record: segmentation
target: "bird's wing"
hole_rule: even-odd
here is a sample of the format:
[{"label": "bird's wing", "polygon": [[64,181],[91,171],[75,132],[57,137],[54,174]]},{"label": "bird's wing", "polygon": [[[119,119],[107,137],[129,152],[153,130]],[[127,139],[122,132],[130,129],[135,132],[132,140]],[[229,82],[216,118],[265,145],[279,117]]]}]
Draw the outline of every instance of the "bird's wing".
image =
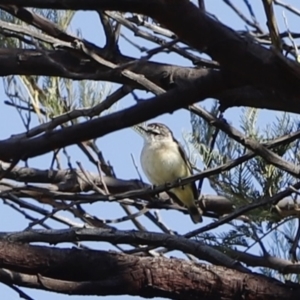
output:
[{"label": "bird's wing", "polygon": [[[173,138],[176,143],[177,143],[179,152],[180,153],[183,160],[186,164],[192,176],[193,172],[192,166],[184,150],[184,149],[180,143],[174,138]],[[193,193],[195,200],[198,200],[199,196],[199,193],[196,187],[196,186],[195,182],[192,182],[191,185],[193,192]]]}]

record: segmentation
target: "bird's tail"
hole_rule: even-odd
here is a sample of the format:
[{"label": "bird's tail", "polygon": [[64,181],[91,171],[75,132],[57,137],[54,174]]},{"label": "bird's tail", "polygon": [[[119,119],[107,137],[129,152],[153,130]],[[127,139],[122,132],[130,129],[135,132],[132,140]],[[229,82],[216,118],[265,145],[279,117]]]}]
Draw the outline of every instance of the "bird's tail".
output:
[{"label": "bird's tail", "polygon": [[203,221],[201,213],[203,212],[195,206],[197,205],[192,204],[194,205],[190,205],[188,208],[189,213],[192,220],[195,224],[199,223]]}]

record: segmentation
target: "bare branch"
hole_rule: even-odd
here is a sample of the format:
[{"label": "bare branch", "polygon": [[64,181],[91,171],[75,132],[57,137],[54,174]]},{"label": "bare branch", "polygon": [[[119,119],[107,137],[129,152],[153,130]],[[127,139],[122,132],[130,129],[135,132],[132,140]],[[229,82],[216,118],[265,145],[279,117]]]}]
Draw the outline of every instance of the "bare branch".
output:
[{"label": "bare branch", "polygon": [[239,270],[243,272],[250,272],[235,261],[230,259],[223,254],[209,246],[202,243],[185,239],[187,238],[161,233],[133,231],[121,231],[105,229],[92,229],[74,228],[72,229],[53,231],[25,231],[17,233],[5,233],[0,234],[1,238],[11,241],[26,242],[44,242],[54,244],[66,242],[83,241],[105,241],[114,244],[136,244],[159,246],[164,246],[168,248],[181,251],[192,254],[202,260],[205,260],[215,264],[220,265]]},{"label": "bare branch", "polygon": [[298,178],[300,174],[300,168],[289,162],[285,160],[278,155],[271,151],[254,140],[245,136],[239,131],[235,128],[227,123],[225,119],[221,120],[216,118],[205,110],[199,106],[191,106],[190,110],[197,115],[205,119],[206,121],[220,129],[228,134],[228,136],[232,138],[257,154],[264,158],[268,163],[272,164],[285,171]]},{"label": "bare branch", "polygon": [[[154,19],[163,24],[180,38],[188,43],[196,49],[202,52],[203,51],[220,63],[222,67],[236,75],[236,78],[240,78],[245,81],[271,87],[275,85],[280,89],[285,90],[299,91],[299,87],[300,69],[298,65],[282,56],[278,53],[273,53],[263,47],[248,40],[246,42],[242,39],[232,30],[218,22],[201,11],[191,2],[178,0],[174,4],[174,0],[126,0],[121,1],[115,0],[110,1],[106,0],[95,2],[80,0],[75,1],[71,0],[65,0],[63,3],[58,0],[2,0],[2,3],[19,5],[32,6],[41,8],[64,9],[103,10],[117,10],[127,12],[129,11],[151,16]],[[195,30],[200,33],[196,36],[194,34]],[[244,73],[242,70],[248,70]]]},{"label": "bare branch", "polygon": [[272,2],[274,1],[272,0],[263,0],[263,3],[267,19],[267,25],[269,29],[270,34],[272,43],[277,51],[281,52],[282,50],[282,46],[281,39],[279,35],[279,31],[277,26],[276,19],[274,12]]},{"label": "bare branch", "polygon": [[267,197],[255,203],[250,204],[240,208],[226,216],[215,222],[202,227],[202,228],[192,231],[187,234],[184,236],[189,238],[191,237],[202,233],[213,229],[232,220],[238,216],[242,215],[251,210],[267,205],[274,205],[280,201],[282,199],[291,195],[294,191],[294,189],[299,189],[300,187],[300,182],[296,183],[290,187],[292,188],[288,187],[284,190],[271,197]]},{"label": "bare branch", "polygon": [[[200,99],[205,99],[209,93],[223,89],[223,83],[217,83],[218,77],[214,76],[215,86],[204,85],[202,88],[201,86],[204,80],[192,82],[189,87],[181,88],[176,88],[149,100],[141,102],[129,108],[102,117],[69,127],[45,133],[37,137],[29,139],[9,139],[0,142],[0,159],[7,161],[14,159],[25,159],[45,153],[55,149],[60,148],[83,141],[103,136],[111,132],[137,124],[166,112],[172,112],[191,103],[195,102]],[[17,144],[22,147],[16,147]]]},{"label": "bare branch", "polygon": [[[205,298],[224,299],[225,295],[230,298],[241,299],[241,284],[248,290],[242,297],[246,300],[257,299],[273,299],[277,300],[292,299],[298,299],[299,295],[298,289],[285,285],[278,281],[258,274],[242,273],[222,267],[197,264],[186,262],[179,259],[168,259],[161,257],[152,258],[132,256],[109,252],[72,249],[57,249],[38,246],[31,246],[14,243],[0,242],[0,266],[5,269],[0,269],[0,280],[7,283],[34,288],[43,289],[67,294],[90,295],[118,295],[122,294],[137,295],[148,297],[163,297],[175,299],[187,298],[193,300],[199,299],[199,296]],[[210,289],[203,289],[204,286],[211,286]],[[262,294],[264,298],[257,297]],[[256,285],[258,280],[260,284]]]}]

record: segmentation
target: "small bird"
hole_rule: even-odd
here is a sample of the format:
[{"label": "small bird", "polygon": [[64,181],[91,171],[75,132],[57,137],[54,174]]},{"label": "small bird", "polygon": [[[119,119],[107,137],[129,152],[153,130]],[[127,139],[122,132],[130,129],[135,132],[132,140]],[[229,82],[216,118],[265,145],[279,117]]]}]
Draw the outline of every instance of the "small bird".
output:
[{"label": "small bird", "polygon": [[[142,168],[149,181],[154,185],[161,185],[167,183],[173,182],[181,178],[192,175],[192,167],[182,147],[174,137],[172,131],[165,125],[161,123],[152,123],[147,125],[138,125],[134,128],[144,137],[144,145],[142,150],[140,159]],[[195,223],[202,222],[202,212],[195,204],[195,200],[198,199],[199,194],[194,182],[186,185],[173,188],[168,192],[173,199],[178,202],[178,200],[187,207],[192,220]]]}]

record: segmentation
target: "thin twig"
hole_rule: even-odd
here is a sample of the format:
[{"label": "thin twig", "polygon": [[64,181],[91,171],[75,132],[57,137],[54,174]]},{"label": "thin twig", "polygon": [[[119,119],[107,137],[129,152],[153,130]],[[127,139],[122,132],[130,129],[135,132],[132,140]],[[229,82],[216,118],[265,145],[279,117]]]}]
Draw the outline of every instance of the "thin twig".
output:
[{"label": "thin twig", "polygon": [[300,235],[300,218],[298,218],[298,223],[297,232],[292,244],[291,249],[290,247],[289,253],[291,256],[292,262],[298,262],[297,254],[296,251],[298,247],[299,243]]}]

